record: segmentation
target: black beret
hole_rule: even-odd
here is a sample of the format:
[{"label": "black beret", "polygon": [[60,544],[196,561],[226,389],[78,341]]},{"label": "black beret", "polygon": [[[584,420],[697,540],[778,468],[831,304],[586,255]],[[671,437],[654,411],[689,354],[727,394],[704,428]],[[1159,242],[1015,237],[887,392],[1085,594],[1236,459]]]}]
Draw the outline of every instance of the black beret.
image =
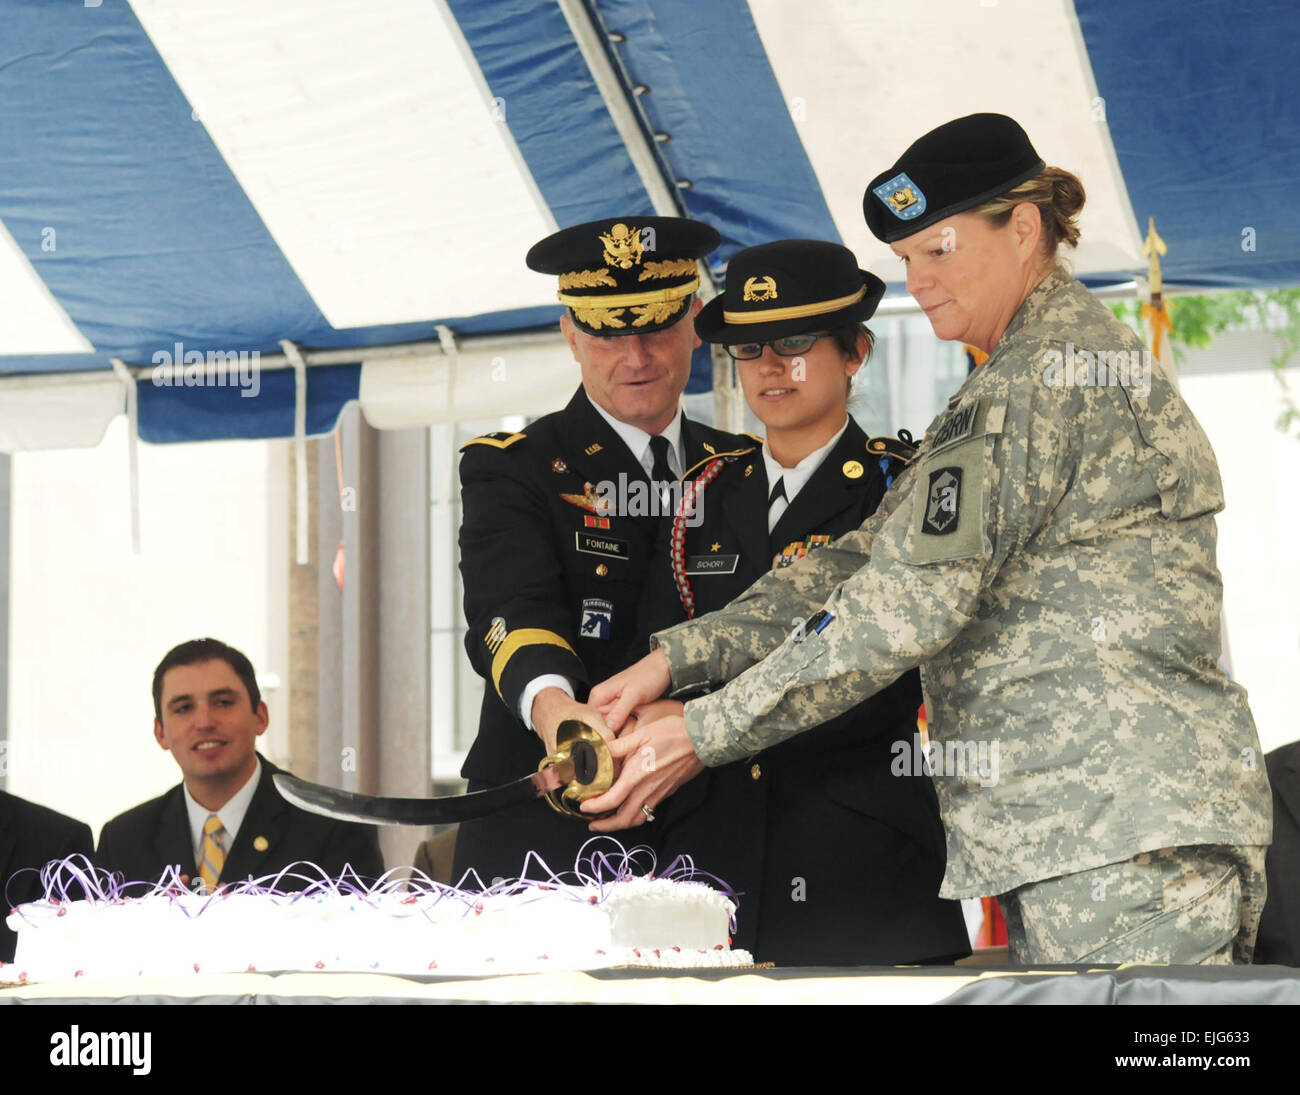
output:
[{"label": "black beret", "polygon": [[704,342],[728,344],[759,341],[829,329],[865,320],[873,314],[886,288],[882,280],[859,268],[853,252],[838,244],[819,240],[791,239],[757,245],[735,253],[728,265],[725,291],[706,304],[695,320],[696,332]]},{"label": "black beret", "polygon": [[911,235],[940,220],[983,204],[1038,174],[1045,166],[1020,125],[1006,115],[983,113],[960,118],[940,126],[915,141],[894,165],[870,180],[862,203],[868,227],[877,238],[888,244]]},{"label": "black beret", "polygon": [[525,259],[530,269],[559,276],[558,299],[567,306],[574,323],[587,333],[602,337],[653,332],[675,324],[683,315],[699,284],[697,262],[717,247],[722,237],[713,227],[684,217],[624,216],[589,222],[559,231],[533,245]]}]

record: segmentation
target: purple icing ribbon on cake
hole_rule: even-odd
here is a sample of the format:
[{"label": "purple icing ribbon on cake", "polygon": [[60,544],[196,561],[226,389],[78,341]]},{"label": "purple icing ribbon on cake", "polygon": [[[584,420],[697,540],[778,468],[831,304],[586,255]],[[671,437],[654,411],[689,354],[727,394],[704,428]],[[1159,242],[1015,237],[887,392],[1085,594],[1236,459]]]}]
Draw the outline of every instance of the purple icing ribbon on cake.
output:
[{"label": "purple icing ribbon on cake", "polygon": [[[425,906],[435,906],[445,901],[463,904],[466,916],[481,909],[485,896],[541,894],[558,889],[576,901],[604,902],[615,885],[640,877],[656,877],[676,882],[703,882],[735,901],[736,895],[722,879],[696,868],[690,857],[678,856],[663,873],[655,874],[657,863],[653,850],[645,846],[627,847],[611,836],[594,836],[581,847],[571,870],[557,873],[535,851],[527,854],[520,878],[485,885],[475,870],[468,871],[455,886],[435,881],[418,870],[405,877],[406,868],[393,868],[369,885],[348,867],[337,879],[309,860],[292,863],[275,874],[221,883],[212,894],[198,895],[185,886],[178,867],[168,867],[157,882],[126,881],[122,876],[95,867],[92,861],[80,854],[52,861],[39,870],[45,899],[14,911],[26,921],[33,910],[41,909],[42,915],[62,915],[62,906],[83,899],[104,904],[149,898],[204,898],[195,910],[190,902],[179,903],[185,916],[200,916],[212,902],[231,896],[254,895],[289,904],[331,897],[348,898],[376,907],[384,901],[392,915],[409,906],[413,913],[426,915]],[[288,881],[302,884],[292,890],[283,888]],[[576,893],[577,889],[596,890],[595,895]],[[528,878],[531,869],[545,877]],[[392,898],[401,897],[394,908]]]}]

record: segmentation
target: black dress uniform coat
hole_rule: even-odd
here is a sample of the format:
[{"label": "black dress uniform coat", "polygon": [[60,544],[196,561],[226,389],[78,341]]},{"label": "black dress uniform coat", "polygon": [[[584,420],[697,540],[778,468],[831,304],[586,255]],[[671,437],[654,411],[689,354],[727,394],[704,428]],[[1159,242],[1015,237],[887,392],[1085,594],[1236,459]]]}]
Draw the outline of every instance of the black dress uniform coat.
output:
[{"label": "black dress uniform coat", "polygon": [[1265,760],[1273,798],[1273,839],[1266,856],[1267,894],[1255,946],[1253,963],[1300,966],[1300,742],[1293,742],[1269,753]]},{"label": "black dress uniform coat", "polygon": [[[260,780],[233,844],[227,853],[219,882],[236,882],[273,874],[300,860],[317,865],[332,878],[340,877],[345,865],[367,882],[384,873],[376,828],[324,817],[298,809],[282,798],[271,779],[279,769],[261,757]],[[175,866],[190,879],[198,875],[183,786],[179,784],[165,794],[129,810],[104,825],[96,854],[96,867],[121,874],[126,882],[156,882],[168,867]],[[287,891],[298,890],[309,884],[286,876],[276,887]],[[311,881],[320,877],[306,870],[301,872]]]},{"label": "black dress uniform coat", "polygon": [[6,924],[10,908],[42,899],[44,891],[38,871],[49,861],[79,854],[90,858],[93,852],[93,840],[89,825],[5,792],[0,792],[0,961],[13,962],[17,936]]},{"label": "black dress uniform coat", "polygon": [[[576,683],[576,699],[585,701],[589,688],[643,656],[648,646],[646,584],[656,552],[666,551],[668,518],[597,513],[592,503],[600,484],[641,484],[648,500],[649,477],[627,446],[580,389],[566,407],[529,425],[521,434],[482,437],[465,445],[460,467],[463,517],[459,540],[467,622],[466,648],[471,662],[486,684],[477,736],[461,769],[472,791],[515,780],[534,772],[545,755],[542,740],[519,719],[519,701],[526,686],[538,676],[557,673]],[[541,800],[459,826],[452,881],[473,867],[484,883],[523,876],[528,852],[536,852],[555,873],[571,870],[584,843],[593,836],[582,821],[560,815]],[[724,453],[752,443],[684,419],[682,437],[687,467],[712,453]],[[674,599],[655,618],[685,619]],[[544,872],[530,867],[529,877],[544,877]]]},{"label": "black dress uniform coat", "polygon": [[[945,862],[945,840],[931,778],[922,772],[896,776],[891,770],[903,742],[911,759],[921,697],[918,672],[911,670],[884,691],[824,725],[742,761],[702,772],[657,808],[657,820],[649,827],[661,872],[679,855],[690,855],[697,869],[716,875],[738,894],[737,928],[732,944],[778,966],[892,964],[954,959],[970,952],[960,903],[937,897]],[[697,616],[725,605],[769,570],[783,549],[813,536],[835,537],[859,527],[875,510],[909,446],[887,440],[897,457],[868,450],[868,438],[851,418],[846,430],[768,533],[768,485],[761,451],[732,461],[702,493],[702,524],[687,531],[684,553]],[[667,567],[654,577],[660,603],[676,590]]]}]

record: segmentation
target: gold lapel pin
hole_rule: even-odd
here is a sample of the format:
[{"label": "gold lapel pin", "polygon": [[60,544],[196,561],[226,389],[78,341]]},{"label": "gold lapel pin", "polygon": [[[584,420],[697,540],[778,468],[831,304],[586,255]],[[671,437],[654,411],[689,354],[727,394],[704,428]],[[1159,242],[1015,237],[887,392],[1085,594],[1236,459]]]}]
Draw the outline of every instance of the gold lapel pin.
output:
[{"label": "gold lapel pin", "polygon": [[842,472],[847,478],[854,479],[860,478],[864,473],[863,465],[858,460],[848,460],[842,466]]},{"label": "gold lapel pin", "polygon": [[259,852],[265,852],[269,847],[269,841],[264,835],[258,835],[253,842],[253,848]]}]

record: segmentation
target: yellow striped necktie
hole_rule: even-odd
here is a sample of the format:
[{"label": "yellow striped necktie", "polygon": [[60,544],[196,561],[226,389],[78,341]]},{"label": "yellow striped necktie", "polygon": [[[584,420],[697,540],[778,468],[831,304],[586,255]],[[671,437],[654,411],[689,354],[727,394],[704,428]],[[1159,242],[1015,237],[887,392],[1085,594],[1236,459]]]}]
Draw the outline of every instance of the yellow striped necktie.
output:
[{"label": "yellow striped necktie", "polygon": [[208,893],[213,891],[224,867],[225,853],[221,838],[226,831],[219,817],[214,813],[209,815],[204,824],[203,831],[204,839],[199,876],[204,882]]}]

